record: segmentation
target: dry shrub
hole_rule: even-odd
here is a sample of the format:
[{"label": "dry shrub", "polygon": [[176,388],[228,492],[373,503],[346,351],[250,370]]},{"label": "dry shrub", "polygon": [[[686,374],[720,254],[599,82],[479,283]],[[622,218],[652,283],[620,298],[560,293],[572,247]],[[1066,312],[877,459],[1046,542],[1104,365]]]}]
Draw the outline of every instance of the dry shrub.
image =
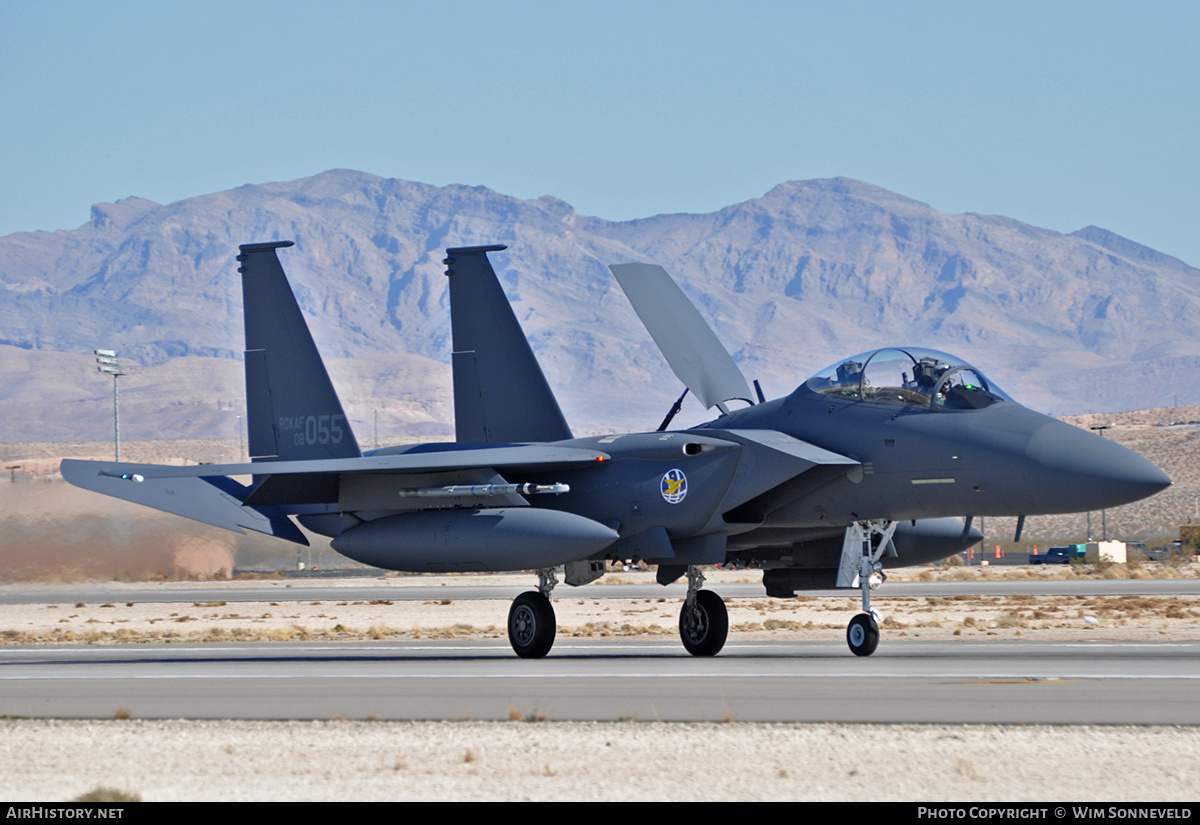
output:
[{"label": "dry shrub", "polygon": [[104,786],[97,786],[91,790],[74,798],[71,802],[82,803],[114,803],[141,802],[142,799],[139,794],[131,793]]},{"label": "dry shrub", "polygon": [[996,626],[1003,628],[1020,628],[1027,627],[1027,619],[1018,613],[1010,611],[1001,614],[996,620]]},{"label": "dry shrub", "polygon": [[796,621],[789,621],[774,619],[767,619],[762,626],[764,630],[789,630],[794,631],[803,629],[803,625]]},{"label": "dry shrub", "polygon": [[947,571],[944,580],[951,581],[966,581],[975,580],[980,577],[976,572],[978,568],[958,567]]}]

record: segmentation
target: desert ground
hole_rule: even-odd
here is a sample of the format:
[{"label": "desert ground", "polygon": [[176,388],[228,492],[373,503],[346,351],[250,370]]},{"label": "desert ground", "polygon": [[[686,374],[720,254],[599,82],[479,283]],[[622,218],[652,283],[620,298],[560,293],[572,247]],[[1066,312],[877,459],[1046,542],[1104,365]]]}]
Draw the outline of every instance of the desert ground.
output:
[{"label": "desert ground", "polygon": [[[515,714],[510,722],[393,722],[338,719],[272,722],[112,719],[75,721],[26,719],[0,720],[0,799],[68,802],[92,791],[150,800],[876,800],[1002,802],[1047,800],[1185,802],[1200,794],[1194,766],[1200,755],[1200,730],[1186,727],[939,725],[755,724],[731,721],[702,724],[558,722]],[[404,600],[403,590],[414,585],[461,584],[467,577],[381,576],[378,599],[308,601],[301,595],[308,586],[337,584],[338,579],[268,579],[290,595],[288,601],[167,603],[152,601],[154,592],[188,588],[187,582],[108,585],[147,589],[147,601],[0,606],[0,635],[6,644],[91,644],[316,639],[502,637],[506,600]],[[1200,640],[1200,606],[1195,598],[1031,597],[1017,596],[885,597],[886,584],[874,599],[896,644],[907,638]],[[560,637],[674,635],[679,601],[660,597],[648,571],[611,574],[609,581],[646,583],[647,597],[614,599],[566,593],[556,601]],[[730,599],[731,639],[842,639],[854,598],[763,599]],[[946,568],[911,570],[908,577],[1113,576],[1112,569]],[[1198,564],[1138,565],[1138,575],[1195,576]],[[529,576],[479,576],[478,584],[529,585]],[[710,584],[751,579],[751,571],[714,571]],[[35,593],[47,585],[7,585]],[[231,586],[263,586],[258,579]],[[363,579],[341,581],[361,588]]]},{"label": "desert ground", "polygon": [[0,797],[6,800],[67,801],[102,788],[147,801],[588,800],[757,801],[761,800],[959,802],[971,805],[1022,802],[1194,802],[1200,789],[1194,770],[1200,754],[1200,732],[1176,727],[779,724],[712,723],[384,722],[330,720],[301,722],[123,721],[13,720],[0,723],[0,753],[5,771]]},{"label": "desert ground", "polygon": [[[147,600],[0,605],[0,644],[286,641],[381,639],[505,638],[507,599],[405,599],[404,590],[411,586],[496,585],[529,589],[537,582],[531,575],[409,576],[391,574],[368,578],[255,578],[223,582],[228,588],[278,587],[280,601],[155,602],[155,593],[188,590],[189,581],[91,584],[116,590],[145,589]],[[952,639],[1017,638],[1123,641],[1163,639],[1200,642],[1200,597],[972,595],[904,597],[889,596],[886,584],[871,597],[890,638]],[[650,570],[609,573],[598,582],[578,590],[561,584],[554,592],[559,637],[677,636],[679,599],[664,597]],[[844,638],[847,617],[859,608],[857,592],[844,597],[748,598],[727,600],[732,639],[837,640]],[[1200,576],[1200,563],[1186,562],[1131,565],[967,568],[952,566],[895,570],[888,580],[952,581],[1066,578],[1176,578]],[[362,587],[366,582],[378,589],[378,597],[368,600],[306,600],[302,594],[308,587]],[[707,586],[719,589],[721,583],[760,581],[760,571],[707,571]],[[632,599],[601,598],[605,584],[644,584],[646,596]],[[34,594],[56,585],[6,584],[6,590]]]}]

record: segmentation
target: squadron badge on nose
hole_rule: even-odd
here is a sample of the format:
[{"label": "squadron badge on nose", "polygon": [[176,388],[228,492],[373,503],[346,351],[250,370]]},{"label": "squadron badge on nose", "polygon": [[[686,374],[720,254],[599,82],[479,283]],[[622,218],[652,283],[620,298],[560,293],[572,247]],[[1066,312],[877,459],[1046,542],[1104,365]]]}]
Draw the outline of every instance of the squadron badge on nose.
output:
[{"label": "squadron badge on nose", "polygon": [[685,497],[687,493],[687,482],[685,474],[680,469],[670,469],[662,478],[660,488],[663,498],[670,504],[680,503]]}]

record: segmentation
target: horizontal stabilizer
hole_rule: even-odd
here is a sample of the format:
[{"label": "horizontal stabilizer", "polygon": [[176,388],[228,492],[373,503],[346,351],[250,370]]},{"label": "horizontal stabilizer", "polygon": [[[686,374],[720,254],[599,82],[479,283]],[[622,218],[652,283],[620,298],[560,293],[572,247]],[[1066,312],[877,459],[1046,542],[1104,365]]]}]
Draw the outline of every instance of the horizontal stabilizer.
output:
[{"label": "horizontal stabilizer", "polygon": [[154,478],[142,475],[135,467],[148,468],[155,466],[64,459],[60,469],[65,480],[78,487],[239,533],[251,530],[306,545],[308,540],[283,512],[273,507],[245,507],[241,502],[250,489],[228,478],[210,479],[195,477]]},{"label": "horizontal stabilizer", "polygon": [[724,402],[737,399],[751,403],[751,392],[744,376],[731,357],[691,302],[661,266],[639,263],[609,266],[612,272],[674,373],[707,409],[716,406],[723,412],[728,412]]}]

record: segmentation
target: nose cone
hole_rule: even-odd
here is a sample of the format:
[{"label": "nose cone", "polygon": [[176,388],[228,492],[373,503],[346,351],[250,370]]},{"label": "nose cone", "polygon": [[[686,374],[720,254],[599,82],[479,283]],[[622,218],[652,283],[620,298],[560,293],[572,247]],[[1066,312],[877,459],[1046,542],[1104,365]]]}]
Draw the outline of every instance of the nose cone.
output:
[{"label": "nose cone", "polygon": [[1062,422],[1051,420],[1032,434],[1026,449],[1026,456],[1045,470],[1045,480],[1052,483],[1047,493],[1061,509],[1048,510],[1059,512],[1097,510],[1134,502],[1152,495],[1171,485],[1171,479],[1156,466],[1138,454],[1095,434]]}]

